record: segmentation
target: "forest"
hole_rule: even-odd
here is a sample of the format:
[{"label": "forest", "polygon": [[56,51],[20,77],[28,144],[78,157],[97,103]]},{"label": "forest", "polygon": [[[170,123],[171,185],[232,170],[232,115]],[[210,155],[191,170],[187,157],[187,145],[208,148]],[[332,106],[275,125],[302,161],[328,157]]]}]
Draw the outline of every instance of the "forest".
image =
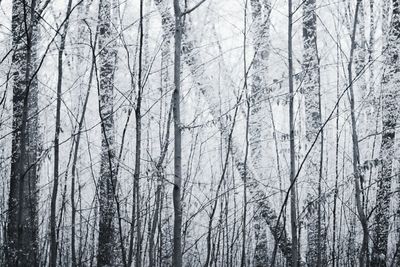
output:
[{"label": "forest", "polygon": [[11,267],[67,266],[176,267],[341,267],[400,267],[400,142],[398,124],[400,109],[400,0],[0,0],[0,266]]}]

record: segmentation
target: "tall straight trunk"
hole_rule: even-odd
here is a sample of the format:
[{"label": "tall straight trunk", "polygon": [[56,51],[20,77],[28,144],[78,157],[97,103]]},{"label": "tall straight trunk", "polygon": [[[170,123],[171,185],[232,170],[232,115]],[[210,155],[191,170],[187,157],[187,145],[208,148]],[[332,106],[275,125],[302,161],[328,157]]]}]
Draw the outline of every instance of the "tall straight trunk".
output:
[{"label": "tall straight trunk", "polygon": [[136,255],[135,266],[139,267],[143,264],[141,263],[142,257],[142,248],[141,225],[141,215],[140,211],[141,207],[140,202],[140,170],[141,164],[140,160],[141,158],[142,126],[142,122],[141,107],[142,103],[143,81],[142,82],[143,74],[143,40],[144,36],[143,25],[143,0],[140,0],[140,7],[139,30],[139,43],[138,76],[138,93],[136,103],[135,111],[136,129],[135,160],[134,183],[134,201],[133,206],[135,206],[135,214],[131,215],[136,218]]},{"label": "tall straight trunk", "polygon": [[32,76],[36,71],[36,53],[39,35],[37,9],[38,1],[12,0],[12,40],[14,51],[12,58],[13,70],[13,124],[11,170],[8,214],[6,260],[7,266],[39,266],[38,251],[38,220],[37,209],[38,202],[37,185],[39,168],[38,163],[40,148],[38,114],[38,85],[37,78]]},{"label": "tall straight trunk", "polygon": [[[295,164],[295,136],[294,113],[294,84],[293,61],[293,41],[292,37],[293,19],[292,4],[292,0],[288,0],[288,64],[289,86],[289,124],[290,152],[290,183],[293,184],[295,183],[296,168]],[[291,228],[292,239],[291,250],[292,257],[291,258],[291,267],[297,267],[299,264],[298,238],[297,227],[297,200],[296,187],[295,185],[291,187],[290,198],[290,206]]]},{"label": "tall straight trunk", "polygon": [[246,145],[245,146],[245,151],[243,163],[243,174],[244,172],[243,179],[243,205],[242,228],[242,239],[241,262],[241,267],[246,267],[246,241],[247,235],[246,237],[247,214],[247,164],[249,149],[249,133],[250,111],[250,102],[248,90],[248,83],[246,54],[247,50],[246,51],[247,35],[247,12],[248,0],[246,0],[244,10],[244,25],[243,38],[243,63],[244,85],[244,92],[246,96],[246,108],[247,106],[246,114],[246,118],[245,141]]},{"label": "tall straight trunk", "polygon": [[[316,0],[306,0],[303,4],[303,44],[304,48],[303,57],[303,91],[305,99],[306,135],[307,146],[311,146],[319,131],[322,124],[321,119],[320,73],[317,43],[317,31]],[[325,243],[323,240],[325,236],[325,217],[322,213],[323,208],[322,195],[323,147],[323,135],[321,131],[320,142],[320,146],[315,146],[313,153],[309,159],[306,171],[307,178],[310,183],[317,185],[317,207],[316,212],[313,211],[308,220],[307,246],[307,263],[311,266],[323,266],[327,264],[326,249]]]},{"label": "tall straight trunk", "polygon": [[174,70],[174,82],[175,88],[173,94],[173,108],[174,130],[174,178],[173,195],[174,217],[173,244],[173,250],[172,265],[175,267],[182,267],[182,247],[181,240],[182,218],[181,189],[182,180],[181,169],[182,169],[181,162],[181,156],[182,152],[181,143],[180,97],[181,85],[181,77],[180,73],[181,69],[181,57],[182,35],[182,17],[179,0],[174,0],[175,28],[175,33]]},{"label": "tall straight trunk", "polygon": [[115,222],[114,218],[116,206],[115,203],[116,178],[115,169],[115,141],[113,108],[114,90],[114,76],[116,60],[116,52],[114,40],[114,31],[111,24],[112,13],[111,0],[100,0],[99,7],[99,30],[98,34],[99,46],[99,53],[98,57],[99,63],[99,82],[98,86],[99,104],[99,111],[101,122],[101,134],[102,132],[100,175],[98,184],[99,188],[99,226],[98,239],[97,266],[112,266],[116,264],[115,253],[114,249],[116,244],[115,233]]},{"label": "tall straight trunk", "polygon": [[382,163],[378,173],[375,220],[374,237],[374,244],[372,254],[372,265],[380,267],[389,263],[388,252],[389,219],[392,176],[393,166],[392,168],[395,152],[395,129],[397,124],[398,112],[398,102],[399,98],[398,89],[399,83],[398,74],[400,70],[399,64],[400,48],[400,0],[392,0],[392,16],[389,34],[387,38],[387,43],[384,51],[386,68],[384,73],[382,90],[382,123],[383,129],[380,156]]},{"label": "tall straight trunk", "polygon": [[355,111],[355,99],[353,87],[353,78],[352,67],[354,55],[355,45],[355,40],[357,28],[359,11],[360,11],[361,0],[357,0],[352,31],[351,40],[350,58],[348,65],[348,81],[349,95],[351,116],[352,136],[352,143],[353,147],[352,151],[353,159],[353,171],[355,187],[355,199],[358,216],[360,222],[362,227],[363,236],[362,241],[362,245],[360,250],[359,259],[359,263],[360,267],[368,266],[368,244],[369,234],[368,223],[368,219],[365,213],[364,208],[362,197],[362,183],[364,179],[360,169],[360,154],[358,137],[357,128],[357,123]]},{"label": "tall straight trunk", "polygon": [[[265,124],[265,115],[267,108],[265,100],[268,96],[269,90],[267,83],[266,73],[268,72],[268,64],[270,49],[270,21],[271,5],[270,0],[250,0],[251,9],[251,13],[253,21],[252,26],[253,30],[252,34],[254,54],[252,65],[253,71],[251,77],[251,97],[250,101],[251,107],[249,114],[252,118],[249,122],[249,135],[250,157],[257,171],[262,172],[261,166],[265,165],[264,147],[262,142],[267,136],[265,129],[269,128]],[[254,250],[254,266],[264,266],[268,264],[268,260],[267,241],[266,234],[268,226],[258,210],[257,209],[254,219],[254,227],[256,242]]]},{"label": "tall straight trunk", "polygon": [[58,53],[58,72],[57,89],[56,112],[56,123],[55,127],[54,148],[54,175],[52,195],[51,199],[50,222],[50,253],[49,266],[57,266],[57,252],[58,242],[57,237],[56,214],[56,209],[59,179],[59,137],[61,129],[61,103],[62,93],[63,71],[63,57],[69,21],[69,14],[71,11],[72,4],[72,0],[69,0],[68,2],[66,14],[66,20],[63,31],[60,38],[60,47]]},{"label": "tall straight trunk", "polygon": [[[335,135],[335,182],[333,200],[333,205],[332,242],[332,251],[331,253],[332,267],[335,267],[337,262],[336,258],[337,258],[336,252],[337,250],[336,239],[337,235],[336,231],[337,225],[337,203],[339,192],[339,147],[340,135],[339,130],[340,100],[339,102],[340,92],[339,90],[340,86],[340,65],[339,61],[340,57],[340,46],[337,42],[336,49],[336,94],[337,104],[336,114]],[[337,11],[340,11],[338,3]],[[339,38],[339,32],[338,35]]]}]

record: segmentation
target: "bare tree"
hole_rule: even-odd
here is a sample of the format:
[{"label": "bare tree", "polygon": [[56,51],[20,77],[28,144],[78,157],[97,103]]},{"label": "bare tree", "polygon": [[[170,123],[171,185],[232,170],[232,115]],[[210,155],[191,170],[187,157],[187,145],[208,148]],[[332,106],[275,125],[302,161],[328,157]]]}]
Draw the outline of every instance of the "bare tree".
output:
[{"label": "bare tree", "polygon": [[[303,4],[303,44],[304,48],[303,57],[303,76],[302,84],[305,101],[305,108],[306,112],[305,117],[307,146],[311,145],[320,130],[322,124],[321,119],[321,104],[320,81],[320,72],[317,39],[317,17],[316,10],[317,8],[315,0],[306,0]],[[320,138],[320,146],[316,146],[313,151],[313,155],[310,157],[306,173],[310,183],[317,186],[317,193],[316,202],[316,209],[310,209],[310,213],[308,217],[308,226],[307,239],[308,243],[307,262],[312,266],[323,266],[327,264],[326,247],[324,240],[326,236],[325,229],[325,217],[323,213],[324,206],[322,193],[323,165],[323,132],[321,132]]]},{"label": "bare tree", "polygon": [[58,73],[57,88],[56,125],[54,141],[54,176],[52,196],[51,200],[50,223],[50,258],[49,262],[50,266],[57,266],[57,247],[58,247],[56,219],[56,210],[59,179],[59,140],[61,128],[61,103],[62,93],[63,71],[63,57],[65,46],[69,22],[68,18],[71,11],[72,5],[72,0],[69,0],[68,3],[66,13],[67,18],[60,38],[60,45],[58,53]]},{"label": "bare tree", "polygon": [[389,33],[387,38],[387,42],[383,51],[385,58],[384,62],[386,67],[383,78],[382,105],[382,139],[380,151],[380,158],[382,162],[378,175],[376,201],[375,225],[374,234],[374,239],[371,263],[374,266],[385,266],[389,262],[388,255],[388,245],[389,227],[391,186],[393,173],[393,163],[395,151],[395,135],[398,116],[398,91],[397,87],[399,83],[398,74],[400,70],[399,66],[400,46],[399,37],[400,39],[400,0],[392,0],[392,15]]},{"label": "bare tree", "polygon": [[354,20],[352,29],[351,40],[350,56],[348,64],[348,79],[349,97],[351,113],[352,139],[352,146],[353,144],[352,153],[353,158],[352,160],[353,172],[355,188],[355,199],[359,220],[362,226],[363,236],[362,245],[360,250],[359,259],[359,263],[361,267],[368,265],[368,244],[369,236],[368,219],[365,213],[362,195],[362,184],[364,179],[360,167],[360,153],[358,141],[357,124],[356,116],[355,111],[355,99],[353,87],[353,76],[352,72],[354,56],[356,34],[358,22],[358,18],[360,10],[361,0],[358,0],[356,6],[354,16]]},{"label": "bare tree", "polygon": [[288,64],[289,86],[289,124],[290,154],[290,183],[294,185],[291,189],[290,204],[291,232],[292,237],[291,250],[291,267],[297,267],[299,264],[298,236],[297,229],[298,231],[297,220],[297,195],[295,183],[296,168],[295,157],[295,135],[294,112],[294,81],[293,58],[293,41],[292,37],[293,25],[293,21],[292,0],[288,0]]},{"label": "bare tree", "polygon": [[102,140],[101,149],[101,161],[99,183],[99,228],[98,239],[97,266],[111,266],[116,264],[116,260],[114,250],[116,242],[115,237],[115,189],[116,185],[115,164],[115,148],[114,109],[113,103],[114,97],[114,76],[116,61],[116,53],[114,37],[114,31],[112,25],[112,4],[110,0],[100,0],[99,7],[99,27],[98,31],[99,51],[99,71],[98,86],[99,108],[101,123]]},{"label": "bare tree", "polygon": [[181,161],[182,157],[181,138],[180,99],[181,89],[181,58],[182,36],[182,15],[179,0],[174,0],[175,28],[175,33],[174,37],[175,39],[174,62],[174,84],[175,86],[173,96],[173,109],[174,131],[174,174],[173,197],[174,213],[173,256],[172,265],[178,267],[182,267],[182,244],[181,240],[182,218],[181,190],[182,180],[182,170]]},{"label": "bare tree", "polygon": [[[265,117],[266,107],[265,98],[269,97],[269,91],[267,77],[270,48],[270,24],[271,4],[269,0],[251,0],[250,2],[253,21],[252,25],[253,29],[252,37],[253,41],[254,57],[252,63],[253,72],[251,76],[251,108],[250,112],[251,118],[249,122],[249,133],[250,153],[252,161],[258,172],[262,172],[261,167],[266,163],[262,160],[265,159],[262,140],[266,138],[266,130],[268,127],[263,119]],[[264,266],[268,263],[267,236],[268,227],[257,209],[254,219],[254,227],[256,242],[254,254],[254,261],[255,266]]]},{"label": "bare tree", "polygon": [[13,122],[11,170],[8,215],[6,262],[8,266],[39,266],[38,249],[38,201],[37,188],[40,148],[38,113],[38,83],[36,74],[37,64],[37,48],[39,35],[38,22],[38,1],[14,0],[12,10],[12,39],[14,50],[12,58],[13,67]]}]

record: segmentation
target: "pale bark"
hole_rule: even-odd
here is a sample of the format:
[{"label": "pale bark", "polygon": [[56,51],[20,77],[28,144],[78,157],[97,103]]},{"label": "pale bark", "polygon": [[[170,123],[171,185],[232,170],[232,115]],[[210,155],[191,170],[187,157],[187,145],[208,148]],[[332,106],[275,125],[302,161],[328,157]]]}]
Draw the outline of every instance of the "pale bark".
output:
[{"label": "pale bark", "polygon": [[114,76],[116,60],[116,53],[115,44],[113,40],[114,36],[113,27],[111,24],[112,20],[111,0],[101,0],[99,6],[99,30],[98,34],[99,46],[99,54],[98,58],[99,70],[99,82],[98,86],[99,102],[99,111],[101,122],[101,134],[102,138],[101,147],[101,156],[100,175],[98,184],[99,188],[99,228],[98,239],[97,266],[111,266],[116,264],[115,249],[116,242],[115,233],[115,211],[116,207],[115,198],[116,179],[115,166],[115,144],[113,98],[114,100]]},{"label": "pale bark", "polygon": [[[269,95],[270,91],[267,84],[268,63],[270,51],[270,22],[271,4],[269,0],[250,0],[251,9],[251,13],[253,21],[252,25],[253,29],[252,34],[254,54],[252,65],[253,71],[251,77],[251,104],[249,126],[249,137],[250,153],[251,159],[254,163],[256,169],[260,172],[262,171],[261,167],[266,163],[263,160],[267,159],[264,155],[266,152],[263,142],[267,136],[266,130],[268,127],[265,123],[265,115],[267,111],[265,100]],[[256,242],[254,250],[254,266],[265,266],[268,262],[268,254],[267,247],[268,241],[266,236],[268,226],[263,219],[257,209],[254,219],[254,227]],[[277,162],[280,157],[277,154]]]},{"label": "pale bark", "polygon": [[295,135],[294,112],[294,81],[293,58],[293,41],[292,37],[293,21],[292,0],[288,0],[288,64],[289,86],[289,128],[290,150],[290,182],[291,186],[290,197],[290,210],[291,232],[292,239],[291,248],[291,266],[295,267],[299,266],[298,235],[297,214],[297,192],[295,176],[296,174],[295,149]]},{"label": "pale bark", "polygon": [[357,123],[355,111],[355,99],[353,87],[353,73],[352,67],[354,58],[355,40],[358,23],[358,18],[360,10],[361,0],[357,0],[354,18],[352,33],[351,38],[351,42],[350,57],[348,65],[348,79],[349,97],[351,113],[352,139],[352,146],[353,144],[352,153],[353,158],[352,161],[353,171],[355,191],[355,199],[358,216],[360,222],[362,227],[363,237],[362,244],[359,255],[359,263],[360,267],[368,266],[368,242],[369,236],[368,219],[366,215],[364,210],[364,206],[362,196],[362,184],[364,179],[360,167],[360,156],[359,143],[357,129]]},{"label": "pale bark", "polygon": [[378,174],[376,202],[375,224],[374,233],[374,243],[371,264],[378,267],[385,266],[389,263],[388,252],[388,245],[390,208],[390,199],[394,156],[395,154],[395,128],[397,124],[398,114],[399,111],[398,106],[399,94],[398,96],[399,75],[400,67],[399,69],[400,44],[399,40],[400,36],[400,0],[392,0],[392,15],[389,33],[387,39],[387,43],[383,51],[385,58],[384,62],[386,67],[383,78],[382,105],[382,123],[383,129],[380,156],[382,162]]},{"label": "pale bark", "polygon": [[[303,4],[303,44],[304,48],[303,57],[303,78],[302,85],[305,102],[305,119],[307,148],[311,145],[320,130],[322,124],[321,119],[320,73],[319,60],[317,44],[317,16],[316,12],[317,6],[315,0],[306,0]],[[325,229],[325,215],[323,214],[324,204],[322,199],[323,147],[323,131],[319,137],[320,146],[315,146],[312,154],[308,160],[308,165],[306,169],[306,176],[311,185],[316,185],[318,189],[316,203],[316,212],[314,209],[309,216],[307,226],[307,264],[311,266],[323,266],[327,264],[326,246],[324,241],[326,236]]]}]

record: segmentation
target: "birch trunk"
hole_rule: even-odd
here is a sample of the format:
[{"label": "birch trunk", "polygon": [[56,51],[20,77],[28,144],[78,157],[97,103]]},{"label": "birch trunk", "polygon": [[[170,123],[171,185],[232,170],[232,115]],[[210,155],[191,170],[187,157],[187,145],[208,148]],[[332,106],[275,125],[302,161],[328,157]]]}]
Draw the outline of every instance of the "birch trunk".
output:
[{"label": "birch trunk", "polygon": [[353,87],[353,75],[352,68],[354,56],[355,45],[355,41],[358,24],[360,8],[361,4],[361,0],[357,0],[356,9],[355,9],[353,26],[352,30],[351,41],[350,57],[348,65],[348,77],[349,97],[351,114],[352,136],[352,144],[353,146],[352,151],[353,161],[352,161],[354,181],[355,193],[355,199],[358,216],[360,222],[362,227],[363,236],[362,240],[362,244],[359,255],[359,263],[360,267],[368,266],[368,251],[369,253],[368,242],[369,236],[368,219],[365,213],[364,209],[364,205],[362,195],[362,184],[364,180],[363,175],[360,168],[360,156],[359,143],[357,129],[357,123],[355,111],[355,97]]},{"label": "birch trunk", "polygon": [[392,16],[390,28],[386,46],[384,50],[386,68],[384,74],[383,80],[382,105],[382,122],[383,130],[380,154],[382,162],[378,175],[377,187],[375,220],[374,237],[374,243],[371,262],[374,267],[386,266],[386,263],[389,263],[388,252],[389,219],[390,215],[390,209],[389,211],[393,166],[392,168],[395,152],[395,129],[397,124],[398,112],[398,86],[400,82],[399,70],[400,42],[400,0],[392,0]]},{"label": "birch trunk", "polygon": [[[266,130],[268,127],[264,119],[267,112],[267,108],[265,100],[268,96],[269,90],[267,83],[268,64],[270,49],[270,22],[271,4],[269,0],[250,0],[253,23],[252,24],[254,29],[252,33],[254,55],[252,63],[253,72],[251,78],[251,103],[249,128],[250,138],[250,150],[251,158],[254,163],[257,170],[262,172],[261,167],[266,163],[262,160],[266,160],[264,153],[266,153],[263,140],[266,140],[267,136]],[[254,250],[254,266],[264,266],[268,264],[268,254],[267,247],[268,243],[267,236],[267,232],[268,226],[262,216],[256,212],[254,219],[255,240],[256,244]]]},{"label": "birch trunk", "polygon": [[[303,44],[304,48],[303,57],[303,79],[302,83],[305,100],[306,119],[305,123],[306,131],[306,139],[308,148],[314,140],[320,130],[322,124],[321,119],[320,73],[317,40],[317,17],[316,12],[317,6],[315,0],[306,0],[303,5]],[[306,170],[307,179],[311,185],[315,185],[317,188],[316,209],[310,212],[307,224],[307,263],[311,266],[325,266],[327,262],[326,246],[324,241],[326,236],[325,225],[325,215],[323,214],[324,204],[322,201],[323,145],[323,135],[322,132],[319,138],[320,146],[315,146],[313,152],[308,161],[308,166]]]},{"label": "birch trunk", "polygon": [[116,176],[115,171],[115,137],[113,109],[114,89],[114,76],[116,60],[116,52],[114,40],[114,34],[111,23],[112,19],[112,15],[111,0],[100,0],[99,9],[99,30],[98,34],[99,48],[98,62],[99,66],[99,82],[98,86],[99,104],[99,111],[101,122],[101,132],[102,134],[100,175],[98,184],[99,188],[99,228],[98,239],[97,266],[112,266],[116,264],[115,253],[116,242],[115,233],[115,222],[114,218],[116,206],[115,201]]}]

